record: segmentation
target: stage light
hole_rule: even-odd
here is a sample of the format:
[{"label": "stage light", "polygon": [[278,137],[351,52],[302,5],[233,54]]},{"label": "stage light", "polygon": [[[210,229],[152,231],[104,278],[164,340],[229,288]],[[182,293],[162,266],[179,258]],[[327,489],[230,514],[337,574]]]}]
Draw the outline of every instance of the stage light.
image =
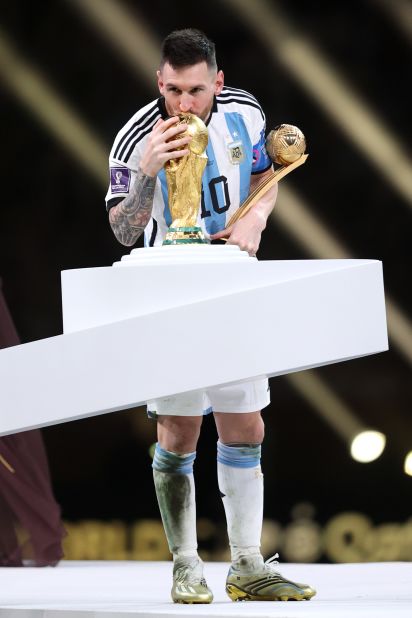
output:
[{"label": "stage light", "polygon": [[405,459],[404,466],[404,472],[408,475],[412,476],[412,451],[410,451],[407,455]]},{"label": "stage light", "polygon": [[351,455],[357,462],[368,463],[377,459],[382,453],[385,447],[386,441],[385,435],[377,431],[371,430],[366,430],[357,434],[352,441],[350,449]]}]

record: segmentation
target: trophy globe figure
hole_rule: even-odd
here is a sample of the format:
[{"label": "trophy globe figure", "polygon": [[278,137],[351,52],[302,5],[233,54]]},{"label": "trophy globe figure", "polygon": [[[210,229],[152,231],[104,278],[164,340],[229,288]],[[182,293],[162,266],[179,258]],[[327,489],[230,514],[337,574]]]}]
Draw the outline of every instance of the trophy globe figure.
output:
[{"label": "trophy globe figure", "polygon": [[179,115],[179,124],[187,124],[187,130],[179,135],[179,137],[189,134],[192,138],[187,146],[189,153],[181,158],[168,161],[164,165],[167,181],[169,206],[172,217],[172,221],[162,245],[181,244],[203,244],[207,242],[201,229],[197,224],[202,185],[202,176],[207,163],[206,149],[208,142],[208,131],[202,120],[194,114],[186,113]]}]

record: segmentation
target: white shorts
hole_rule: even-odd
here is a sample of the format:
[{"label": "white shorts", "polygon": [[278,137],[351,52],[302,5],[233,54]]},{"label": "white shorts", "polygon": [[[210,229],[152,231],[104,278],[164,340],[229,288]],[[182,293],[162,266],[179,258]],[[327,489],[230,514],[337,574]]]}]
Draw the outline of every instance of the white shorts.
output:
[{"label": "white shorts", "polygon": [[267,378],[260,378],[255,380],[236,383],[230,386],[214,387],[206,390],[180,394],[162,399],[158,399],[147,402],[148,415],[154,419],[157,415],[199,416],[213,412],[236,413],[246,413],[261,410],[270,403],[270,392]]}]

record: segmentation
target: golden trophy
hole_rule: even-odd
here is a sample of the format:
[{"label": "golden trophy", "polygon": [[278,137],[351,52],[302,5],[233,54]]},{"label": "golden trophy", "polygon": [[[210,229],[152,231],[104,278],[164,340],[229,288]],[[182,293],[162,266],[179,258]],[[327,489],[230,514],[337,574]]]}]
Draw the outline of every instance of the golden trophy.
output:
[{"label": "golden trophy", "polygon": [[281,165],[281,167],[277,169],[253,191],[239,208],[232,216],[225,226],[228,227],[246,214],[255,204],[274,184],[279,182],[282,178],[301,165],[306,161],[308,154],[305,154],[306,144],[305,138],[301,130],[297,126],[286,124],[281,124],[271,131],[266,140],[266,149],[272,161]]},{"label": "golden trophy", "polygon": [[201,119],[191,113],[179,114],[179,124],[186,124],[188,128],[183,134],[179,134],[179,138],[187,134],[193,138],[185,148],[189,148],[189,154],[177,159],[168,160],[164,166],[167,180],[169,206],[172,217],[172,222],[166,234],[163,245],[189,244],[203,244],[207,242],[201,229],[197,224],[202,185],[202,176],[207,163],[207,156],[205,151],[208,143],[208,134],[206,126]]}]

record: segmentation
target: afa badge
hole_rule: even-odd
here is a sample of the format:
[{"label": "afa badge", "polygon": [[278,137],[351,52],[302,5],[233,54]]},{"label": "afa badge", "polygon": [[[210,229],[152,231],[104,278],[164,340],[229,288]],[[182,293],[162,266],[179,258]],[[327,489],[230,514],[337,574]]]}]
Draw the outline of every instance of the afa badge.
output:
[{"label": "afa badge", "polygon": [[235,165],[242,163],[245,157],[243,143],[240,141],[236,141],[231,143],[227,145],[229,157],[230,162]]}]

